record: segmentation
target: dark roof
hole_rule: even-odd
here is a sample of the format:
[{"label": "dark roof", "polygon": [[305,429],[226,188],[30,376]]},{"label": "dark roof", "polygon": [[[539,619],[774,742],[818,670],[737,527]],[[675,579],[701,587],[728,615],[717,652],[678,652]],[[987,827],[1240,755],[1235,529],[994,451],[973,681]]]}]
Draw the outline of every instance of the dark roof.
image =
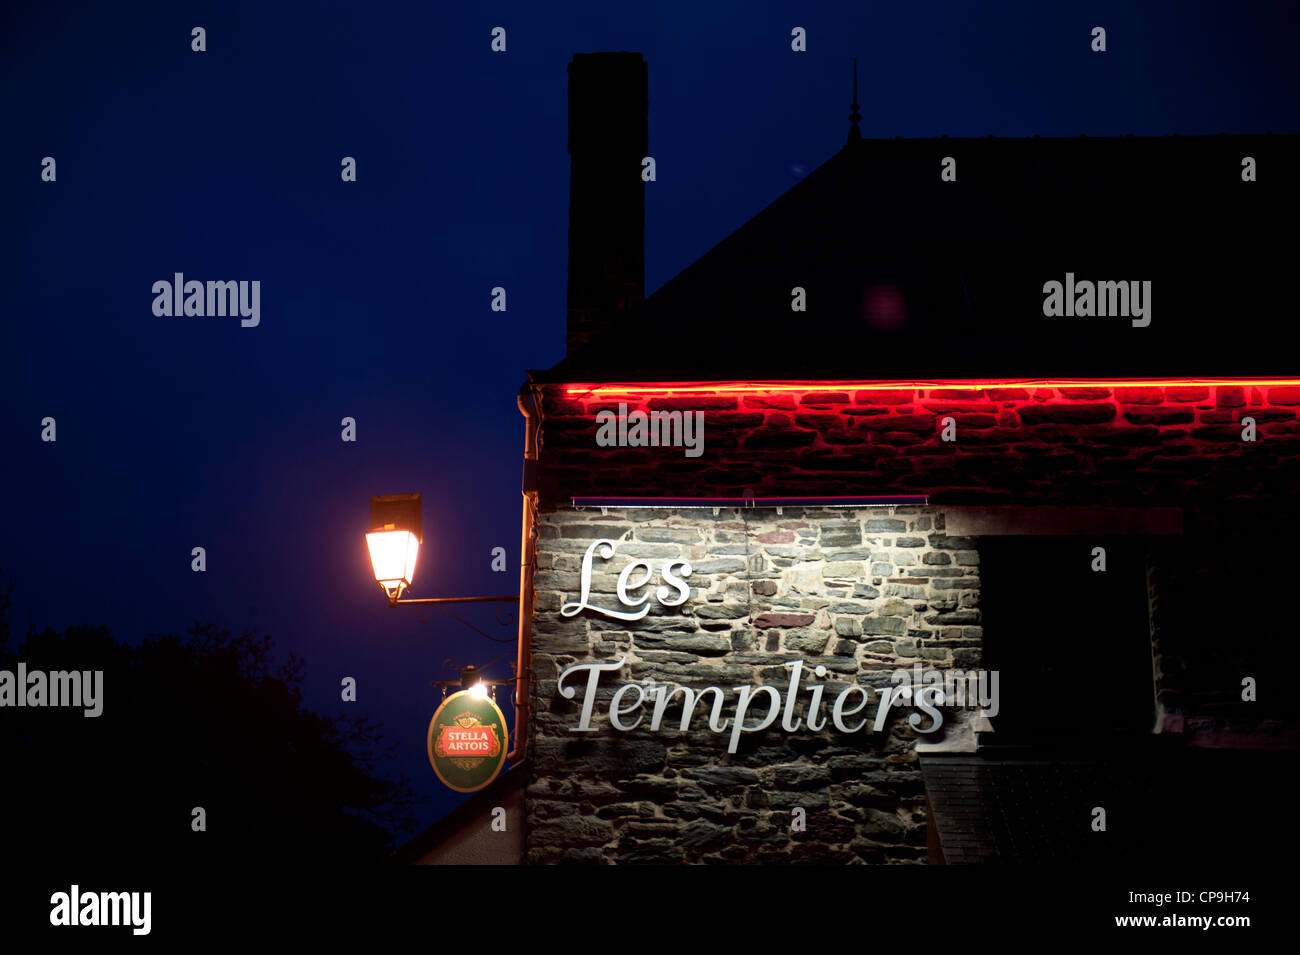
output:
[{"label": "dark roof", "polygon": [[530,769],[528,761],[521,761],[500,775],[491,783],[422,832],[397,849],[387,860],[388,864],[399,865],[411,865],[417,862],[466,826],[486,815],[508,794],[527,785]]},{"label": "dark roof", "polygon": [[[638,315],[633,312],[548,371],[532,373],[538,381],[847,379],[854,380],[1026,377],[1282,376],[1299,372],[1294,359],[1262,342],[1286,340],[1294,307],[1289,288],[1294,249],[1300,135],[1223,136],[1141,138],[864,140],[843,149],[653,294]],[[1151,280],[1152,323],[1139,329],[1123,318],[1047,318],[1042,313],[1045,281],[1064,281],[1067,271],[1080,280]],[[940,181],[941,160],[949,155],[957,161],[957,182]],[[791,288],[806,288],[807,312],[791,312]],[[1242,157],[1256,158],[1258,182],[1241,181]]]}]

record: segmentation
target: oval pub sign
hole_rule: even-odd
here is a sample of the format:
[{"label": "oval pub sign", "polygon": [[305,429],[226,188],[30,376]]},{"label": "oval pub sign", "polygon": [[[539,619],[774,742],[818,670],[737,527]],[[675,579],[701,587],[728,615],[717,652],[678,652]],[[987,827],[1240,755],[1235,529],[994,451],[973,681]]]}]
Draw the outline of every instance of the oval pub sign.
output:
[{"label": "oval pub sign", "polygon": [[445,785],[459,792],[474,792],[487,786],[496,776],[504,763],[508,745],[508,736],[502,712],[492,700],[466,691],[459,691],[446,698],[434,714],[428,730],[427,745],[430,762],[436,774]]}]

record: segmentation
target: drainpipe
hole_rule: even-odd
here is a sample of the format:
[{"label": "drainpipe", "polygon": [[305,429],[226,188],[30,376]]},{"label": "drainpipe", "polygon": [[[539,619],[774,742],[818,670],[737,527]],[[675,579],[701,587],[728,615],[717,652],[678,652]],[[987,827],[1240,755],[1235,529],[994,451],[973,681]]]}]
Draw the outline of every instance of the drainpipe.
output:
[{"label": "drainpipe", "polygon": [[538,499],[537,478],[540,418],[536,392],[530,381],[521,386],[517,398],[517,404],[526,421],[525,447],[522,483],[523,502],[521,527],[520,568],[515,706],[515,726],[512,751],[507,755],[507,763],[512,766],[526,755],[530,707],[531,639],[531,622],[534,602],[533,571],[535,560],[534,540]]}]

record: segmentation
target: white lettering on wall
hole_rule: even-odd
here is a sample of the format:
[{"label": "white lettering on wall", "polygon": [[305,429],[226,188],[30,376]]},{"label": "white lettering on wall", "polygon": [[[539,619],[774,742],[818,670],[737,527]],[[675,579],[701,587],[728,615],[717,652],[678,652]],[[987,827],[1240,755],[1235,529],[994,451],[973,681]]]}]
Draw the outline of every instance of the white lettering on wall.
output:
[{"label": "white lettering on wall", "polygon": [[[609,539],[600,539],[592,542],[583,556],[580,579],[581,593],[578,601],[564,604],[560,609],[561,616],[572,617],[587,609],[612,618],[628,621],[640,620],[650,612],[649,593],[637,595],[632,594],[649,584],[654,574],[653,566],[645,560],[634,560],[621,571],[617,580],[616,594],[620,603],[627,607],[641,609],[630,612],[601,607],[590,602],[593,557],[599,547],[601,559],[608,560],[613,556],[616,542]],[[660,571],[664,583],[654,591],[657,601],[664,607],[678,607],[689,599],[690,589],[683,579],[692,573],[691,565],[685,560],[666,560]],[[644,568],[639,578],[633,581],[632,576],[640,568]],[[680,573],[673,572],[680,566]]]},{"label": "white lettering on wall", "polygon": [[[815,732],[827,722],[822,712],[824,684],[800,685],[804,661],[794,660],[783,664],[792,671],[784,698],[775,686],[735,685],[733,716],[722,718],[727,696],[721,687],[710,686],[698,691],[683,686],[655,684],[653,680],[622,684],[609,699],[608,720],[613,729],[627,733],[641,726],[647,714],[641,707],[650,703],[648,729],[659,732],[671,700],[682,693],[681,721],[676,721],[678,732],[690,732],[699,702],[711,695],[712,704],[707,723],[709,730],[717,734],[729,733],[727,752],[736,753],[741,735],[761,731],[778,724],[785,733],[797,731],[802,722]],[[997,713],[997,671],[930,671],[922,673],[918,664],[914,673],[899,669],[891,677],[892,685],[875,688],[852,683],[842,689],[830,704],[831,722],[840,733],[882,732],[891,709],[907,706],[920,711],[908,714],[908,724],[918,733],[928,735],[939,730],[944,722],[939,706],[983,706],[983,716]],[[586,683],[578,725],[570,728],[570,732],[599,732],[592,722],[601,674],[620,671],[628,662],[625,657],[616,662],[575,664],[561,672],[556,687],[564,699],[574,699],[579,688],[565,684],[573,677],[576,684],[585,671]],[[809,692],[802,719],[795,715],[803,690]],[[759,696],[766,696],[766,711],[749,712]],[[813,667],[813,676],[823,678],[829,673],[823,665]],[[875,701],[874,719],[863,711]],[[851,723],[845,719],[861,713],[862,717]],[[928,716],[930,725],[922,726]]]}]

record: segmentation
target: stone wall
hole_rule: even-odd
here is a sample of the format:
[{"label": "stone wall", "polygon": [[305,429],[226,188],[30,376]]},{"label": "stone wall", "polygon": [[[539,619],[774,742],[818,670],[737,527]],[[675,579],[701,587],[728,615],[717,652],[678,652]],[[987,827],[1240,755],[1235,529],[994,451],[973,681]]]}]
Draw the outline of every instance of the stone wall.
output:
[{"label": "stone wall", "polygon": [[[611,395],[569,394],[564,386],[547,386],[543,403],[541,498],[544,504],[566,504],[572,495],[741,495],[750,488],[759,496],[929,493],[931,503],[973,505],[1170,506],[1186,508],[1189,529],[1246,526],[1239,511],[1290,497],[1300,478],[1300,388],[1215,386],[1092,388],[1022,388],[811,391],[773,394]],[[699,458],[686,457],[680,448],[598,447],[596,413],[618,410],[621,402],[631,411],[703,410],[705,441]],[[956,425],[954,442],[940,440],[942,418],[950,416]],[[1244,417],[1254,419],[1256,441],[1242,440]]]},{"label": "stone wall", "polygon": [[[946,536],[943,509],[912,506],[885,508],[687,509],[551,508],[541,512],[534,581],[532,762],[535,777],[528,791],[528,862],[925,862],[926,846],[924,788],[915,753],[918,735],[905,721],[912,708],[895,709],[881,733],[834,730],[783,732],[780,726],[741,736],[736,753],[727,753],[728,735],[708,731],[703,704],[687,734],[671,715],[660,728],[618,732],[608,722],[609,699],[618,684],[647,680],[696,688],[767,684],[786,692],[792,659],[827,669],[819,683],[824,684],[823,711],[845,685],[883,686],[897,667],[973,668],[979,664],[978,556],[972,539]],[[633,557],[650,561],[657,571],[664,559],[687,559],[693,567],[690,598],[677,608],[651,601],[651,612],[639,621],[621,622],[588,610],[562,617],[561,605],[579,598],[582,555],[600,537],[618,542],[611,560],[593,559],[592,600],[624,611],[614,596],[618,573]],[[600,732],[576,734],[587,682],[580,678],[573,700],[560,696],[556,679],[569,665],[627,660],[622,672],[601,678],[594,724]],[[791,831],[796,806],[806,812],[806,831]],[[946,709],[948,723],[931,741],[962,724]]]},{"label": "stone wall", "polygon": [[[767,730],[742,737],[736,754],[726,753],[726,738],[699,727],[683,738],[667,729],[615,731],[604,716],[616,685],[648,679],[690,686],[786,685],[788,660],[827,667],[827,700],[846,684],[883,685],[898,666],[973,668],[981,662],[979,541],[946,534],[965,505],[1180,508],[1184,535],[1146,540],[1155,730],[1192,746],[1285,748],[1300,745],[1300,704],[1286,681],[1300,660],[1286,603],[1300,518],[1292,497],[1300,475],[1300,387],[995,388],[984,389],[590,396],[547,385],[543,395],[531,751],[536,773],[528,795],[528,861],[821,861],[924,862],[924,791],[917,765],[919,738],[896,713],[882,734]],[[590,613],[561,617],[560,604],[578,598],[581,556],[601,536],[619,542],[609,572],[598,562],[593,593],[611,602],[619,568],[631,559],[687,559],[695,566],[691,599],[679,609],[655,605],[646,619],[627,624]],[[741,496],[750,489],[758,496],[929,494],[929,507],[792,509],[574,509],[570,496]],[[695,459],[678,447],[599,447],[596,413],[631,409],[705,411],[704,453]],[[574,734],[586,683],[572,701],[557,694],[556,676],[569,665],[623,659],[624,672],[601,679],[598,733]],[[953,719],[948,743],[964,746],[971,722]],[[794,808],[807,810],[807,831],[790,831]],[[956,442],[940,440],[945,415],[956,423]],[[1246,676],[1257,682],[1256,700],[1241,697]],[[1250,417],[1256,440],[1242,440]]]}]

